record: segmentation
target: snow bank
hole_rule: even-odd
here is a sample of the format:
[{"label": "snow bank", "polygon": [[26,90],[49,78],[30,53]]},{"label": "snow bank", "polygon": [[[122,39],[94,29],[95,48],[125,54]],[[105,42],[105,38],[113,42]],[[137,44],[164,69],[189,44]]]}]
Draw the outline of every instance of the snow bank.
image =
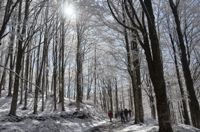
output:
[{"label": "snow bank", "polygon": [[92,104],[88,103],[85,103],[81,104],[81,112],[76,113],[76,108],[75,101],[67,99],[66,97],[65,102],[65,112],[61,112],[61,109],[59,104],[58,103],[58,108],[55,112],[53,109],[53,98],[48,98],[45,103],[45,109],[42,113],[41,108],[41,100],[38,104],[38,113],[39,114],[35,115],[32,114],[33,110],[33,98],[29,98],[28,101],[28,109],[26,110],[22,110],[23,106],[24,105],[19,105],[17,111],[17,115],[19,116],[7,116],[9,112],[11,100],[11,98],[7,97],[4,97],[0,98],[0,132],[79,132],[84,131],[91,127],[93,127],[106,122],[103,120],[106,116],[105,113],[98,108],[95,108]]}]

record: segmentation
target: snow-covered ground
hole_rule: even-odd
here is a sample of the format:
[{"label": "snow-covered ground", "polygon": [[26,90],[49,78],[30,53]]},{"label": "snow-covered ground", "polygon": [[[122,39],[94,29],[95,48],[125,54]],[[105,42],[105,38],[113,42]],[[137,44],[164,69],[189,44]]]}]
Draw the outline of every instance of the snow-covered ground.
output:
[{"label": "snow-covered ground", "polygon": [[[122,123],[118,120],[114,119],[113,122],[109,122],[105,113],[99,108],[95,108],[91,103],[87,102],[81,105],[81,109],[82,113],[76,114],[74,113],[76,109],[75,102],[65,99],[65,112],[60,112],[59,107],[57,111],[53,111],[53,101],[51,97],[46,101],[45,110],[44,112],[41,112],[41,101],[39,104],[38,111],[38,115],[32,115],[33,109],[33,100],[30,98],[28,102],[28,110],[22,110],[23,105],[19,105],[17,112],[18,117],[10,117],[8,116],[11,98],[6,97],[2,97],[0,100],[0,132],[158,132],[158,126],[156,122],[148,120],[145,124],[135,125],[133,121],[128,122],[126,123]],[[175,132],[200,132],[200,130],[193,127],[179,124],[174,127]]]},{"label": "snow-covered ground", "polygon": [[[127,123],[123,124],[119,121],[115,121],[117,120],[113,121],[112,123],[108,122],[105,124],[95,127],[92,128],[87,131],[88,132],[158,132],[159,127],[158,126],[158,125],[153,122],[149,122],[149,125],[148,123],[144,124],[137,124],[137,125],[132,121],[131,121]],[[196,128],[190,126],[179,124],[181,125],[175,125],[173,126],[174,132],[200,132],[200,130]]]},{"label": "snow-covered ground", "polygon": [[37,115],[33,115],[33,98],[30,97],[28,101],[28,109],[26,110],[22,110],[23,106],[23,104],[18,106],[17,113],[18,117],[12,117],[8,116],[9,111],[10,107],[11,99],[10,97],[1,97],[0,100],[0,132],[79,132],[87,130],[89,128],[97,126],[102,124],[106,122],[105,118],[107,118],[105,113],[100,109],[99,108],[95,108],[90,102],[88,102],[81,104],[81,110],[82,112],[77,114],[75,113],[76,109],[75,101],[67,99],[66,97],[65,102],[65,112],[61,112],[60,109],[59,105],[57,105],[58,109],[57,111],[53,111],[53,98],[49,97],[47,101],[46,99],[45,105],[45,109],[42,113],[41,110],[41,101],[39,101],[38,106],[38,113]]}]

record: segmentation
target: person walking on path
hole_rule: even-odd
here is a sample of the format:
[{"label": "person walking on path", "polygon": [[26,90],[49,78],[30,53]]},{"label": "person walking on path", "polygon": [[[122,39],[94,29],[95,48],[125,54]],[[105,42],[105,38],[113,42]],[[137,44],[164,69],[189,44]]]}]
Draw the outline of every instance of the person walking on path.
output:
[{"label": "person walking on path", "polygon": [[113,114],[114,113],[110,110],[108,113],[108,116],[110,120],[110,122],[112,122]]},{"label": "person walking on path", "polygon": [[121,110],[120,113],[121,122],[124,123],[125,123],[124,112],[125,111]]},{"label": "person walking on path", "polygon": [[125,119],[125,121],[128,122],[128,110],[126,108],[124,111]]}]

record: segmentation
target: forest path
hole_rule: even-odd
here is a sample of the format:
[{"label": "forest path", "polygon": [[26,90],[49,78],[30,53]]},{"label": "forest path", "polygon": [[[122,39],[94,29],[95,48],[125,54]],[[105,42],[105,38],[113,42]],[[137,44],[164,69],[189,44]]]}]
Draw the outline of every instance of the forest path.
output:
[{"label": "forest path", "polygon": [[[132,120],[128,121],[130,122],[123,123],[119,120],[115,120],[112,122],[106,120],[106,122],[93,127],[88,129],[85,131],[83,132],[158,132],[158,128],[159,128],[157,123],[153,122],[147,122],[144,124],[134,124],[134,121]],[[200,132],[200,130],[191,126],[180,124],[176,124],[178,125],[174,125],[173,128],[174,132]]]},{"label": "forest path", "polygon": [[86,132],[145,132],[143,131],[148,132],[152,132],[157,130],[157,127],[156,127],[152,125],[136,124],[135,125],[133,120],[132,120],[128,122],[124,123],[123,123],[119,120],[115,120],[111,122],[107,121],[106,123],[96,126],[85,131]]},{"label": "forest path", "polygon": [[120,121],[116,120],[115,120],[111,122],[109,121],[108,121],[105,123],[94,127],[89,129],[89,130],[84,131],[87,132],[114,132],[114,130],[123,126],[123,125]]}]

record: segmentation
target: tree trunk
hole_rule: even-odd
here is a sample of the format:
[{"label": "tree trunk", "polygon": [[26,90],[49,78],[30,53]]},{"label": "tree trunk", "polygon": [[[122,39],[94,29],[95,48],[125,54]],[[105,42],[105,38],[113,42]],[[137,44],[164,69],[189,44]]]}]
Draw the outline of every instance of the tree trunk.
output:
[{"label": "tree trunk", "polygon": [[[129,110],[130,108],[133,112],[133,97],[132,84],[130,79],[129,84],[129,91],[128,89],[129,93],[129,99],[130,101],[129,100],[130,105]],[[132,115],[133,115],[133,114],[132,113]]]},{"label": "tree trunk", "polygon": [[53,45],[53,91],[54,107],[54,112],[57,108],[57,78],[58,78],[57,74],[58,64],[58,14],[57,14],[56,18],[55,31],[56,29],[55,34]]},{"label": "tree trunk", "polygon": [[90,96],[93,79],[93,76],[91,75],[90,74],[91,69],[92,71],[92,66],[89,65],[89,58],[88,60],[88,71],[87,84],[88,82],[87,88],[87,92],[86,99],[89,100],[91,96]]},{"label": "tree trunk", "polygon": [[70,97],[71,93],[71,65],[69,63],[69,67],[68,78],[68,84],[67,97],[68,98],[70,99],[71,95]]},{"label": "tree trunk", "polygon": [[2,38],[3,38],[4,34],[5,31],[8,23],[12,14],[12,13],[17,5],[18,5],[19,2],[21,2],[21,0],[18,0],[14,2],[11,0],[7,0],[6,7],[5,5],[5,10],[3,18],[3,23],[1,24],[0,33],[0,43]]},{"label": "tree trunk", "polygon": [[46,72],[45,71],[46,67],[44,63],[44,66],[42,76],[42,92],[41,90],[42,94],[42,106],[41,111],[44,111],[44,104],[45,106],[44,101],[44,90],[46,86],[45,79],[45,74]]},{"label": "tree trunk", "polygon": [[[41,74],[42,67],[41,65],[41,69],[39,64],[40,60],[40,47],[41,49],[40,45],[39,45],[37,51],[37,55],[36,59],[37,57],[36,65],[36,69],[37,69],[36,73],[35,77],[36,75],[36,84],[35,89],[34,93],[35,91],[34,95],[35,93],[34,98],[34,107],[33,114],[37,114],[37,109],[38,105],[37,107],[38,99],[38,97],[40,84]],[[39,43],[40,44],[42,40],[42,31],[40,34]],[[44,48],[43,50],[43,55],[44,53]]]},{"label": "tree trunk", "polygon": [[[16,114],[18,98],[19,84],[19,77],[16,75],[15,74],[14,88],[13,95],[11,103],[11,107],[10,110],[9,115],[13,115],[15,116]],[[24,38],[20,38],[18,42],[17,56],[16,63],[16,74],[21,75],[20,74],[21,68],[21,63],[23,55],[24,50],[23,49],[23,41],[22,39]],[[26,0],[25,7],[25,11],[23,23],[22,27],[21,36],[24,36],[26,32],[26,28],[28,19],[29,9],[30,1],[28,0]],[[21,12],[22,4],[22,0],[20,2],[19,8],[18,19],[19,24],[21,21]],[[17,32],[20,33],[20,25],[18,25],[18,27]]]},{"label": "tree trunk", "polygon": [[135,114],[135,124],[136,124],[140,123],[139,104],[138,89],[137,84],[136,80],[137,81],[136,75],[133,64],[133,55],[131,59],[131,56],[130,45],[128,37],[127,31],[128,30],[124,29],[124,34],[126,46],[127,58],[128,62],[127,67],[129,74],[131,78],[132,87],[134,100],[134,104],[135,108],[134,106]]},{"label": "tree trunk", "polygon": [[77,41],[78,39],[77,46],[76,60],[77,66],[76,81],[76,83],[77,87],[76,85],[77,90],[76,93],[77,91],[76,95],[77,93],[76,97],[77,109],[79,112],[80,108],[80,104],[82,101],[82,54],[81,45],[81,41],[79,40],[81,40],[80,36],[81,38],[80,34],[79,29],[80,31],[79,27],[80,28],[78,24],[77,26]]},{"label": "tree trunk", "polygon": [[124,89],[122,85],[122,89],[121,102],[121,108],[122,110],[125,109],[125,105],[124,94]]},{"label": "tree trunk", "polygon": [[137,99],[138,97],[138,103],[137,101],[138,109],[139,116],[138,119],[139,117],[139,122],[144,123],[144,113],[143,109],[142,96],[141,81],[140,68],[139,55],[139,51],[138,47],[137,40],[136,32],[132,32],[132,34],[133,40],[131,44],[132,54],[133,60],[134,58],[133,63],[134,67],[136,76],[137,83],[136,88],[136,94],[138,95]]},{"label": "tree trunk", "polygon": [[[47,55],[47,60],[46,60],[46,69],[45,69],[45,76],[47,76],[45,77],[47,79],[45,80],[45,85],[46,85],[45,90],[46,91],[46,99],[48,98],[48,92],[49,92],[49,64],[48,64],[48,55]],[[48,54],[48,53],[47,53]]]},{"label": "tree trunk", "polygon": [[44,69],[45,67],[45,61],[47,56],[48,48],[47,38],[45,36],[44,41],[43,53],[41,65],[39,69],[38,70],[39,72],[37,77],[36,80],[35,94],[34,101],[34,109],[33,114],[37,114],[38,103],[38,99],[39,91],[42,92],[41,90],[44,88],[40,89],[39,90],[41,83],[42,71],[46,69]]},{"label": "tree trunk", "polygon": [[[15,116],[16,114],[17,104],[18,100],[18,96],[19,82],[19,77],[16,75],[15,76],[14,87],[13,96],[11,104],[10,112],[9,115],[11,115]],[[16,74],[21,75],[20,74],[21,66],[22,55],[23,57],[22,52],[23,52],[22,47],[22,43],[19,43],[18,46],[18,51],[16,63]]]},{"label": "tree trunk", "polygon": [[146,59],[148,63],[149,72],[150,74],[151,80],[153,84],[156,97],[157,108],[158,114],[159,128],[159,132],[173,132],[171,124],[170,112],[169,105],[167,100],[166,87],[164,76],[162,59],[161,54],[160,45],[157,34],[156,30],[153,10],[152,6],[152,2],[148,0],[144,0],[144,2],[140,1],[143,9],[147,17],[148,27],[149,35],[151,43],[152,57],[151,54],[150,48],[148,42],[148,38],[145,33],[143,34],[144,40],[145,46],[146,44],[145,51]]},{"label": "tree trunk", "polygon": [[[13,52],[14,48],[13,50],[14,45],[15,35],[13,34],[11,34],[10,39],[9,53],[10,59],[10,70],[12,70],[14,69],[14,65],[13,62],[14,64],[13,59]],[[9,73],[9,80],[8,93],[8,97],[11,97],[12,96],[12,92],[13,78],[13,72],[11,71]],[[12,21],[11,33],[12,32],[16,31],[15,30],[16,23],[15,25],[14,22],[15,24],[14,20],[15,21],[14,19],[16,19],[16,16],[13,16]]]},{"label": "tree trunk", "polygon": [[[28,81],[29,79],[29,71],[30,57],[30,53],[28,53],[26,54],[26,58],[25,73],[25,77]],[[28,84],[27,80],[24,84],[24,92],[25,90],[24,95],[24,105],[23,109],[26,110],[27,109],[27,105],[28,91]],[[27,51],[30,49],[30,46],[28,46]]]},{"label": "tree trunk", "polygon": [[[36,57],[35,56],[35,51],[33,55],[31,53],[30,57],[31,63],[30,62],[29,72],[30,70],[29,75],[29,81],[32,82],[33,82],[33,71],[35,70],[33,70],[35,63],[36,58],[35,60]],[[28,92],[31,93],[32,93],[32,84],[29,84],[29,87]],[[34,59],[31,58],[33,58],[34,56]]]},{"label": "tree trunk", "polygon": [[187,109],[187,104],[186,100],[187,101],[185,97],[184,91],[181,79],[179,68],[176,54],[177,54],[174,42],[172,37],[170,33],[170,38],[172,46],[174,58],[174,61],[176,72],[177,77],[179,86],[182,99],[183,110],[182,113],[184,119],[184,123],[188,125],[190,125],[190,122],[188,113],[189,113]]},{"label": "tree trunk", "polygon": [[[138,81],[137,79],[137,75],[136,70],[134,64],[136,64],[134,59],[135,57],[135,53],[134,55],[133,51],[131,53],[131,50],[134,50],[133,48],[135,48],[132,46],[136,46],[133,44],[137,44],[136,41],[135,34],[132,33],[132,37],[133,37],[132,43],[129,42],[129,38],[128,33],[126,28],[124,28],[124,36],[126,47],[127,60],[128,62],[127,67],[129,74],[131,78],[132,86],[134,100],[135,120],[135,124],[137,124],[144,121],[142,120],[144,119],[140,118],[141,113],[143,113],[143,109],[141,109],[142,111],[140,112],[140,106],[143,106],[138,103],[141,103],[139,99],[141,98],[139,98],[140,96],[139,89],[137,81]],[[125,12],[125,8],[123,5],[123,20],[124,18],[123,22],[124,24],[128,23],[126,21]],[[131,45],[131,49],[130,47]]]},{"label": "tree trunk", "polygon": [[57,93],[57,89],[56,91],[57,87],[56,89],[57,85],[57,44],[55,45],[54,43],[54,50],[53,55],[54,57],[53,64],[54,62],[53,67],[53,88],[54,102],[54,112],[57,108],[57,104],[56,106],[57,102],[57,95],[56,97]]},{"label": "tree trunk", "polygon": [[156,110],[155,101],[153,93],[152,85],[150,83],[149,89],[150,87],[150,102],[151,108],[151,112],[153,119],[156,119]]},{"label": "tree trunk", "polygon": [[[21,105],[23,102],[23,94],[24,90],[23,79],[20,79],[20,86],[19,84],[20,88],[20,99],[19,104]],[[25,59],[23,55],[22,62],[21,61],[22,65],[21,72],[21,77],[24,78],[24,59]]]},{"label": "tree trunk", "polygon": [[199,103],[196,96],[194,86],[193,80],[191,74],[187,57],[185,43],[184,45],[184,40],[183,35],[181,29],[181,24],[179,19],[178,10],[178,5],[175,5],[173,1],[171,0],[169,0],[170,6],[172,10],[172,14],[173,13],[176,25],[177,34],[178,34],[179,43],[178,47],[179,46],[181,53],[181,62],[184,75],[186,87],[188,92],[188,97],[190,101],[189,102],[190,111],[192,122],[195,127],[200,128],[200,108]]},{"label": "tree trunk", "polygon": [[102,91],[103,93],[103,108],[105,112],[107,107],[106,98],[106,91],[104,87]]},{"label": "tree trunk", "polygon": [[49,9],[49,1],[46,1],[45,16],[44,20],[45,24],[44,40],[43,57],[42,64],[41,68],[43,69],[42,78],[42,90],[41,88],[42,92],[41,90],[42,94],[42,107],[41,111],[44,111],[44,105],[45,105],[44,103],[45,99],[44,97],[45,93],[45,89],[47,89],[46,74],[47,67],[48,57],[48,52],[49,38],[48,27],[49,29],[48,25],[48,21]]},{"label": "tree trunk", "polygon": [[118,99],[118,90],[117,79],[115,79],[115,99],[116,107],[115,105],[117,114],[119,112],[119,108],[118,103],[119,102]]},{"label": "tree trunk", "polygon": [[65,111],[64,105],[64,101],[65,89],[64,91],[65,87],[65,83],[63,82],[65,82],[64,78],[65,79],[64,77],[65,73],[64,58],[65,56],[64,55],[65,51],[64,53],[65,49],[64,51],[65,47],[65,31],[64,27],[65,29],[64,22],[65,22],[63,17],[61,24],[61,36],[62,34],[61,39],[61,55],[62,53],[61,58],[61,78],[62,82],[61,93],[61,103],[62,111]]},{"label": "tree trunk", "polygon": [[94,57],[95,55],[94,66],[94,105],[98,104],[97,103],[97,92],[96,94],[97,88],[97,62],[96,49],[96,43],[95,45],[95,53]]},{"label": "tree trunk", "polygon": [[[4,69],[2,75],[0,83],[0,98],[1,96],[2,91],[4,88],[6,75],[6,69]],[[9,58],[9,52],[8,55],[6,57],[4,67],[7,67],[8,62]]]},{"label": "tree trunk", "polygon": [[108,91],[109,101],[110,106],[109,109],[110,110],[113,112],[113,102],[112,97],[113,99],[112,92],[112,87],[111,80],[109,78],[107,87]]},{"label": "tree trunk", "polygon": [[156,119],[156,110],[154,98],[155,97],[151,96],[150,99],[151,113],[153,119]]},{"label": "tree trunk", "polygon": [[[48,8],[49,4],[48,6],[48,0],[47,3],[45,11],[45,16],[44,20],[45,24],[44,39],[43,37],[44,41],[43,52],[40,68],[39,69],[39,64],[40,46],[38,47],[37,62],[37,66],[38,70],[37,68],[38,73],[37,71],[36,82],[35,92],[34,103],[34,107],[33,114],[37,114],[38,103],[38,99],[39,91],[42,92],[42,99],[43,97],[42,102],[43,106],[42,107],[44,107],[44,86],[43,84],[41,89],[40,90],[41,82],[41,78],[43,74],[44,79],[43,77],[43,82],[41,83],[45,84],[45,68],[48,56],[47,57],[48,53],[48,48],[49,44],[48,39],[49,41],[48,34]],[[41,42],[42,36],[41,36],[42,34],[41,32],[39,40],[39,45]],[[43,111],[44,108],[42,108]]]}]

